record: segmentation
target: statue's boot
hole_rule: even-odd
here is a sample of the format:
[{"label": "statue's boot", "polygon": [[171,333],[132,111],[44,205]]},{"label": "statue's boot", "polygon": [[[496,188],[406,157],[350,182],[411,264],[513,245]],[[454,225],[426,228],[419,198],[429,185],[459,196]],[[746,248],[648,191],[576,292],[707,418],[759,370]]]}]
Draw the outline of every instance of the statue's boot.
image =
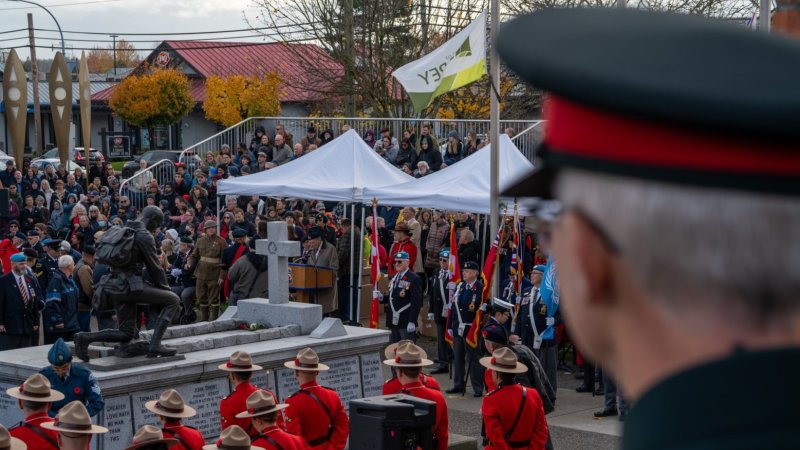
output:
[{"label": "statue's boot", "polygon": [[208,320],[209,310],[209,306],[207,305],[201,305],[197,308],[198,312],[197,321],[199,322],[203,322]]},{"label": "statue's boot", "polygon": [[88,351],[89,345],[94,342],[126,342],[130,340],[129,334],[123,331],[112,329],[107,329],[95,332],[82,332],[76,333],[74,337],[75,351],[77,357],[82,360],[88,362],[90,358]]},{"label": "statue's boot", "polygon": [[148,357],[167,356],[173,356],[177,353],[176,349],[163,346],[161,343],[164,333],[170,324],[169,320],[163,318],[159,318],[153,330],[153,334],[149,344]]},{"label": "statue's boot", "polygon": [[220,309],[219,305],[211,305],[209,309],[209,316],[207,320],[212,321],[216,320],[219,316],[219,309]]}]

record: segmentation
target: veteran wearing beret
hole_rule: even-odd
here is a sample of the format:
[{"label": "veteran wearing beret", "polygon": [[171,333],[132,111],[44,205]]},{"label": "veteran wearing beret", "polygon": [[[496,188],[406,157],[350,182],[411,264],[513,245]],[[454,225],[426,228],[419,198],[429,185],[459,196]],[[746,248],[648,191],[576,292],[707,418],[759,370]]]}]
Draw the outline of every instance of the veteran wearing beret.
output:
[{"label": "veteran wearing beret", "polygon": [[528,82],[549,92],[543,108],[548,125],[536,170],[501,195],[558,200],[560,210],[541,200],[537,204],[555,216],[550,233],[558,268],[564,313],[577,344],[614,376],[633,406],[625,423],[623,449],[787,449],[800,447],[800,435],[795,400],[800,398],[800,202],[800,88],[800,44],[787,38],[750,31],[738,25],[691,16],[629,9],[543,10],[508,22],[499,32],[497,47],[505,64]]}]

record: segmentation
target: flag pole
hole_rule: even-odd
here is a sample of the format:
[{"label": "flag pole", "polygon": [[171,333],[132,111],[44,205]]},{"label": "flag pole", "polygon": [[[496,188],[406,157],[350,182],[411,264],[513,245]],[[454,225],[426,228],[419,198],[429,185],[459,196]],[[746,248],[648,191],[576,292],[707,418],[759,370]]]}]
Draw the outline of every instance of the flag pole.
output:
[{"label": "flag pole", "polygon": [[[494,44],[499,28],[499,0],[491,0],[491,25],[490,29],[491,43],[490,71],[491,83],[495,88],[490,91],[490,149],[491,153],[490,174],[490,236],[496,236],[499,225],[499,141],[500,131],[499,114],[500,116],[498,95],[500,84],[500,77],[499,56]],[[493,283],[492,295],[497,296],[498,283]]]}]

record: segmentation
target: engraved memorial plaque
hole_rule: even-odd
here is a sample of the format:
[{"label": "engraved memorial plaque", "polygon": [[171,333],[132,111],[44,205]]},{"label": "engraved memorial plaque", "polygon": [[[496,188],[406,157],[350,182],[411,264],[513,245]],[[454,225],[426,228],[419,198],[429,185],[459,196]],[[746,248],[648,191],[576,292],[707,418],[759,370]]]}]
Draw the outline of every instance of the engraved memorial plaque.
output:
[{"label": "engraved memorial plaque", "polygon": [[363,386],[363,398],[381,395],[383,382],[383,373],[382,362],[379,353],[369,353],[371,354],[360,355],[362,384]]},{"label": "engraved memorial plaque", "polygon": [[98,423],[108,428],[109,432],[101,436],[104,450],[120,450],[128,447],[132,440],[134,433],[130,395],[122,395],[108,398],[104,398],[105,404],[104,410],[100,413],[100,417]]}]

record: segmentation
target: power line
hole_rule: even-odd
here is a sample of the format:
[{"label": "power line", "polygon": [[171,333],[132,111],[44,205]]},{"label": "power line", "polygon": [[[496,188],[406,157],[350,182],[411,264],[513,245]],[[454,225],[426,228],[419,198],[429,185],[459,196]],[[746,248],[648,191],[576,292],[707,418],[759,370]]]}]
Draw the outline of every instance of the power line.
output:
[{"label": "power line", "polygon": [[[71,6],[77,6],[101,3],[118,2],[122,0],[94,0],[92,1],[80,2],[59,4],[47,5],[42,5],[48,8],[62,7]],[[19,6],[21,7],[0,8],[0,11],[21,10],[29,9],[33,9],[38,8],[35,6]]]}]

